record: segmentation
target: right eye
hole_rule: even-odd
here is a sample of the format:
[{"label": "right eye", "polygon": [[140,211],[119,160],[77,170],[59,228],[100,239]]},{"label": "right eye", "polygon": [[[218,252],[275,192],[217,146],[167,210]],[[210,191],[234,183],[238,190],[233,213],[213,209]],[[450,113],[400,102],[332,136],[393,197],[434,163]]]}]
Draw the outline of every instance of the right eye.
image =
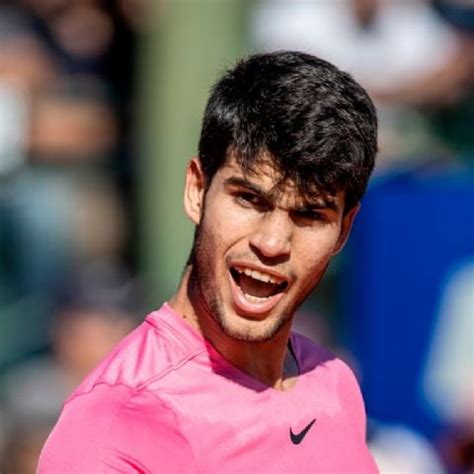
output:
[{"label": "right eye", "polygon": [[256,194],[245,191],[234,193],[234,197],[236,201],[240,206],[251,209],[254,209],[260,212],[266,211],[268,209],[268,205],[264,199],[260,196]]},{"label": "right eye", "polygon": [[247,204],[256,205],[260,202],[259,197],[254,194],[247,192],[240,192],[235,195],[237,201],[242,204]]}]

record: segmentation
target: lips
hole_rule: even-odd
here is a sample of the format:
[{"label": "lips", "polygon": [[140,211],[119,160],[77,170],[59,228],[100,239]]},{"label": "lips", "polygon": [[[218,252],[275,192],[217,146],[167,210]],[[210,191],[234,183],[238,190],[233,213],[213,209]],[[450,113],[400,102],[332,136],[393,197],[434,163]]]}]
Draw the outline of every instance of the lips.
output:
[{"label": "lips", "polygon": [[276,305],[283,295],[288,285],[288,279],[282,275],[248,266],[240,264],[231,266],[230,271],[230,279],[232,298],[237,309],[248,315],[260,315],[268,312]]}]

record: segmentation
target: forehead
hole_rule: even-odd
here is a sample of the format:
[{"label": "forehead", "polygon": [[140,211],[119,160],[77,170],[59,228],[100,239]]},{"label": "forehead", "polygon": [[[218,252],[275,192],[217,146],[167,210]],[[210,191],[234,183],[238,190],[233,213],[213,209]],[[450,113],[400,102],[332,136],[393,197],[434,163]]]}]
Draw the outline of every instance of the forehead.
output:
[{"label": "forehead", "polygon": [[237,162],[235,158],[229,158],[225,164],[221,169],[222,175],[226,177],[233,176],[245,179],[252,183],[258,184],[263,189],[268,192],[279,187],[281,192],[285,189],[287,193],[293,189],[293,187],[296,192],[296,188],[293,183],[288,180],[283,183],[283,175],[272,162],[270,158],[263,157],[253,163],[251,168],[245,169]]},{"label": "forehead", "polygon": [[234,158],[230,158],[219,170],[215,177],[224,185],[228,185],[245,187],[246,185],[254,190],[257,190],[276,203],[286,207],[297,207],[310,204],[327,207],[342,208],[344,200],[344,191],[332,194],[318,188],[315,183],[314,189],[309,192],[302,192],[295,181],[284,177],[283,173],[275,166],[271,159],[267,157],[263,157],[254,164],[251,169],[247,170],[243,169]]}]

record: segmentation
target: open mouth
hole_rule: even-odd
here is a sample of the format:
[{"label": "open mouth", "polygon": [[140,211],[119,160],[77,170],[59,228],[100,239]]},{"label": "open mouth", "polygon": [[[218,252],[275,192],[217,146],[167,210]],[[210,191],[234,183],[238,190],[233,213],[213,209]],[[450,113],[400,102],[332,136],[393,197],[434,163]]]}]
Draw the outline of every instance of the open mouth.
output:
[{"label": "open mouth", "polygon": [[274,296],[284,292],[288,285],[288,282],[284,279],[270,274],[246,267],[234,266],[230,268],[231,276],[236,284],[240,289],[247,300],[254,303],[262,303]]}]

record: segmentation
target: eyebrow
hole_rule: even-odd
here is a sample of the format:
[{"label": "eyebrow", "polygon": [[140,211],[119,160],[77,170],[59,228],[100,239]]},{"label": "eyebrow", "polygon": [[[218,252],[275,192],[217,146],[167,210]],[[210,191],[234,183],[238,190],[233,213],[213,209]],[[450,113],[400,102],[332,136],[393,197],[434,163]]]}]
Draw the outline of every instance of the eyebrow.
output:
[{"label": "eyebrow", "polygon": [[224,186],[234,186],[243,187],[248,189],[252,191],[266,199],[271,200],[271,193],[267,192],[257,185],[251,182],[244,178],[236,177],[228,177],[224,182]]},{"label": "eyebrow", "polygon": [[[233,176],[224,180],[224,186],[236,186],[248,189],[268,201],[273,201],[273,197],[275,193],[266,191],[256,184],[251,182],[244,178]],[[297,210],[302,211],[320,210],[327,209],[335,211],[339,211],[339,206],[336,200],[333,196],[325,196],[319,195],[317,198],[317,202],[307,202]]]},{"label": "eyebrow", "polygon": [[338,212],[339,208],[339,206],[335,200],[330,199],[326,199],[321,197],[320,202],[316,203],[309,203],[305,205],[304,204],[301,208],[297,209],[301,211],[324,210],[326,209]]}]

